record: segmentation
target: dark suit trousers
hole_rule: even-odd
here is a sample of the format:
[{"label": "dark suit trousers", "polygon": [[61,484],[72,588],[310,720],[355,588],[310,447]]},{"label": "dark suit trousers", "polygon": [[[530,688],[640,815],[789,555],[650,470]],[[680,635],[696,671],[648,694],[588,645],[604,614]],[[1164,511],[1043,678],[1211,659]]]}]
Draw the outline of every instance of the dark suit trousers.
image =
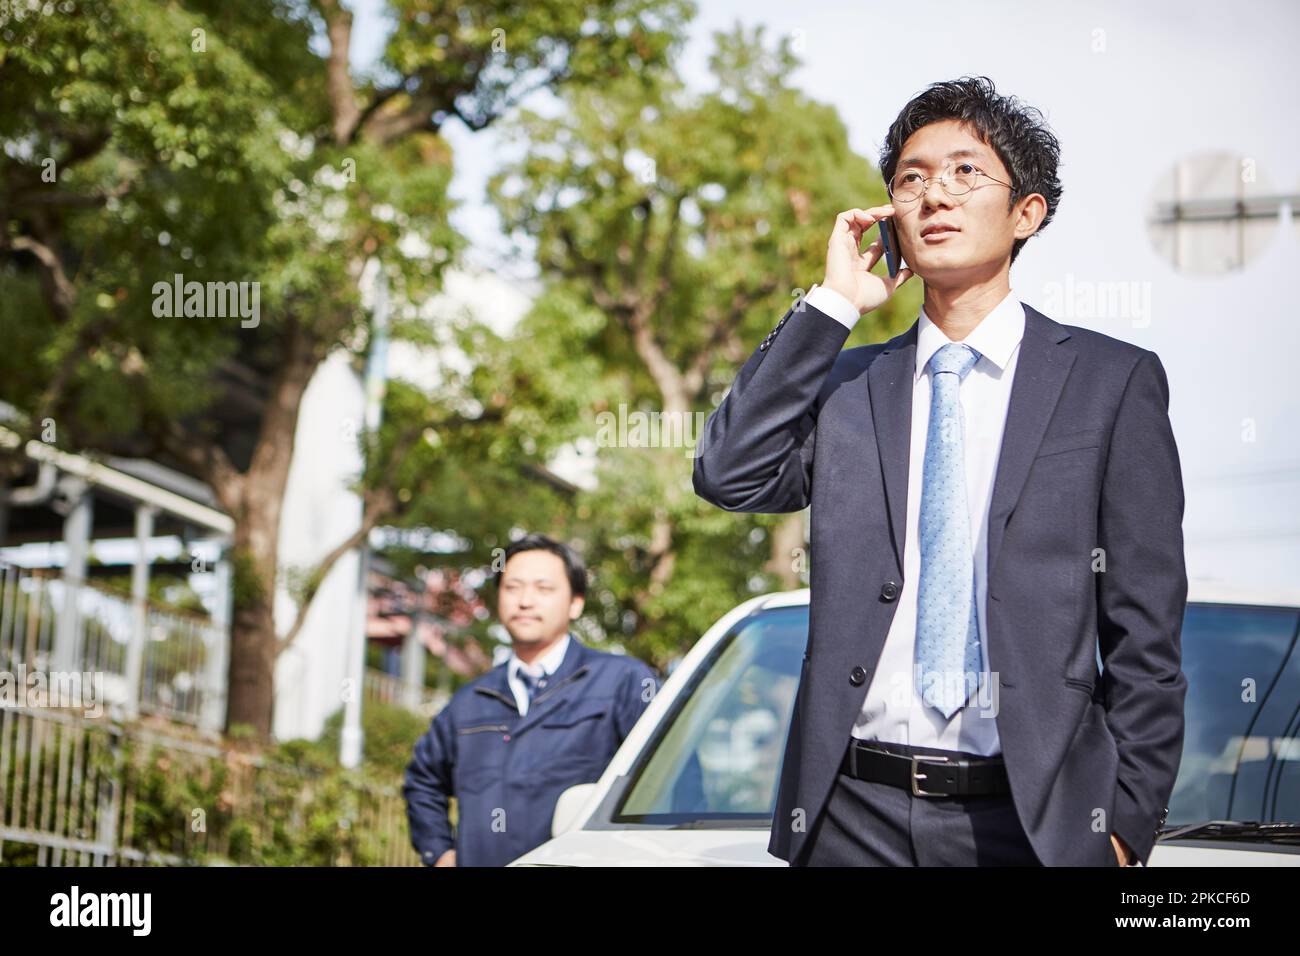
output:
[{"label": "dark suit trousers", "polygon": [[[840,772],[835,781],[825,809],[815,823],[794,866],[1037,866],[1041,865],[1019,821],[1011,794],[925,797],[888,784],[864,781]],[[954,757],[975,757],[980,755],[873,741],[873,747],[901,754],[938,754]]]}]

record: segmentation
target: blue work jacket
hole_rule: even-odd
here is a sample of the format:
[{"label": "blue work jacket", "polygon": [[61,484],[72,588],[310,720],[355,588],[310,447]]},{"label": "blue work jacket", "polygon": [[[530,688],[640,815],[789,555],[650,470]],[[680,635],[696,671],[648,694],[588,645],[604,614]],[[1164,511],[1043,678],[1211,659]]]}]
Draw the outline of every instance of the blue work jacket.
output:
[{"label": "blue work jacket", "polygon": [[[457,866],[502,866],[550,839],[553,813],[560,794],[570,786],[596,781],[661,685],[653,671],[640,659],[603,652],[582,644],[570,633],[565,658],[532,700],[526,715],[521,715],[508,682],[508,660],[457,691],[417,743],[406,769],[403,788],[412,844],[426,865],[434,864],[446,850],[455,847]],[[454,835],[447,814],[450,797],[458,799],[458,821]]]}]

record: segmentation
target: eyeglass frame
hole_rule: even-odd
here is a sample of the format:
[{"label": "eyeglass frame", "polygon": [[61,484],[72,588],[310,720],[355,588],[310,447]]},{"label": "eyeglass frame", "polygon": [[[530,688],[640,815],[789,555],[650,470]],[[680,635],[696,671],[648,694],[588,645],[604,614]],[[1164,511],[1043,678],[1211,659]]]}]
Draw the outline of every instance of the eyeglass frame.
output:
[{"label": "eyeglass frame", "polygon": [[898,175],[897,171],[890,181],[885,183],[887,194],[892,202],[910,203],[919,200],[926,194],[930,182],[937,179],[945,192],[953,199],[968,195],[978,187],[974,185],[969,189],[960,193],[954,193],[949,187],[949,175],[954,165],[971,165],[977,176],[981,176],[996,184],[1015,189],[1010,183],[1002,182],[984,171],[973,163],[964,160],[960,163],[946,163],[943,171],[937,176],[921,177],[921,191],[915,198],[898,200],[894,197],[892,179],[896,179]]}]

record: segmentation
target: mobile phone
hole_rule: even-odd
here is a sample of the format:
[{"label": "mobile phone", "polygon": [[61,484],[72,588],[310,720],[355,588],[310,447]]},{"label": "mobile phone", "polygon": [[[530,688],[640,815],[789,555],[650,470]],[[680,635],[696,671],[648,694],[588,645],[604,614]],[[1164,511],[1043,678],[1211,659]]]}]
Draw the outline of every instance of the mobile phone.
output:
[{"label": "mobile phone", "polygon": [[901,258],[896,229],[892,217],[885,217],[878,221],[883,257],[886,263],[888,274],[892,279],[898,274],[901,263]]}]

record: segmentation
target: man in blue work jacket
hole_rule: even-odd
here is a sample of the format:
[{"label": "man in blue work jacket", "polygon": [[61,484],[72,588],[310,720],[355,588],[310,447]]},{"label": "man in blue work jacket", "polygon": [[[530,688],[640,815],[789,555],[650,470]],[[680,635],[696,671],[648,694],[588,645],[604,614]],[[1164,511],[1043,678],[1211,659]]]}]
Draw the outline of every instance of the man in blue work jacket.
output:
[{"label": "man in blue work jacket", "polygon": [[[501,866],[550,839],[552,815],[561,792],[572,786],[597,780],[660,686],[654,672],[639,659],[598,651],[581,643],[568,629],[584,607],[587,575],[583,561],[567,545],[537,533],[512,542],[496,575],[499,618],[512,637],[512,657],[459,690],[416,744],[403,785],[412,844],[427,866]],[[447,813],[450,796],[458,800],[458,823],[454,836]]]}]

